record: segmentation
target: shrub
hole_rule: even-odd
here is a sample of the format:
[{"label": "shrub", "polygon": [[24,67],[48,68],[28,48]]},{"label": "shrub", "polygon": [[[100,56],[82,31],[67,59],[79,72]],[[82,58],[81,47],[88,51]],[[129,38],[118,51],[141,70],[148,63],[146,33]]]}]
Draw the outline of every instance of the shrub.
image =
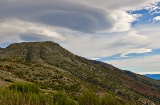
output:
[{"label": "shrub", "polygon": [[79,105],[99,105],[99,100],[97,96],[92,92],[91,91],[87,91],[85,92],[80,96],[78,98]]},{"label": "shrub", "polygon": [[87,91],[85,92],[80,96],[79,95],[77,102],[78,100],[79,105],[122,105],[120,102],[115,99],[116,98],[111,95],[103,96],[98,96],[94,93],[90,91]]},{"label": "shrub", "polygon": [[65,93],[61,92],[58,92],[52,95],[53,99],[55,105],[78,105],[78,103],[72,99],[68,97]]},{"label": "shrub", "polygon": [[103,105],[123,105],[115,99],[112,95],[108,95],[110,96],[104,96],[100,98],[100,104]]},{"label": "shrub", "polygon": [[23,77],[24,73],[25,72],[20,71],[16,71],[15,74],[16,75],[19,77]]},{"label": "shrub", "polygon": [[39,87],[33,84],[27,83],[13,83],[15,84],[11,84],[8,88],[11,90],[13,90],[18,92],[27,93],[39,93],[40,91]]}]

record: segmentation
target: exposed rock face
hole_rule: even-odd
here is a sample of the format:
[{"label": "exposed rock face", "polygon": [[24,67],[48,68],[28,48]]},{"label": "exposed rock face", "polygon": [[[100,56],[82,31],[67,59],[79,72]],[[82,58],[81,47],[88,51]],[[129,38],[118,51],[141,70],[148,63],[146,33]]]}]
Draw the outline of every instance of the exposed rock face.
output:
[{"label": "exposed rock face", "polygon": [[138,102],[142,103],[144,105],[157,105],[155,103],[147,99],[139,99]]}]

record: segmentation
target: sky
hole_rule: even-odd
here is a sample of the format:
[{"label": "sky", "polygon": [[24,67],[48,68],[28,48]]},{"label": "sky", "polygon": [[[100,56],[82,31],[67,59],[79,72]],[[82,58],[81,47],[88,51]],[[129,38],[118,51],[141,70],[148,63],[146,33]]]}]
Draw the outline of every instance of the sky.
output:
[{"label": "sky", "polygon": [[52,41],[58,43],[65,48],[73,53],[86,58],[96,60],[102,61],[113,65],[121,69],[125,70],[129,70],[136,73],[143,74],[160,74],[160,0],[76,0],[11,0],[0,0],[0,46],[4,48],[13,43],[27,42],[40,41]]}]

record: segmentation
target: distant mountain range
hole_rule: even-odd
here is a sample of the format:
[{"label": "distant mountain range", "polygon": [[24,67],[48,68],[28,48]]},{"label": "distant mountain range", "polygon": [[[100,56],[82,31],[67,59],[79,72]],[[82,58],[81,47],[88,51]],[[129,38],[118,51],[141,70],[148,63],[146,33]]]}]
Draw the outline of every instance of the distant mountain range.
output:
[{"label": "distant mountain range", "polygon": [[[160,105],[160,81],[148,78],[145,76],[133,73],[133,72],[122,70],[106,63],[98,61],[89,60],[85,58],[76,55],[70,52],[62,47],[58,44],[53,42],[48,41],[46,42],[29,42],[13,44],[10,45],[6,48],[0,48],[0,85],[4,87],[3,81],[5,81],[5,85],[11,81],[14,82],[19,79],[25,81],[34,83],[42,89],[49,91],[57,91],[61,90],[71,95],[77,95],[81,94],[84,90],[90,90],[94,92],[98,95],[112,95],[115,99],[119,101],[124,105]],[[7,76],[10,77],[11,80],[8,80]],[[151,104],[153,102],[156,104]]]},{"label": "distant mountain range", "polygon": [[153,79],[160,80],[160,74],[145,74],[145,76],[146,76]]}]

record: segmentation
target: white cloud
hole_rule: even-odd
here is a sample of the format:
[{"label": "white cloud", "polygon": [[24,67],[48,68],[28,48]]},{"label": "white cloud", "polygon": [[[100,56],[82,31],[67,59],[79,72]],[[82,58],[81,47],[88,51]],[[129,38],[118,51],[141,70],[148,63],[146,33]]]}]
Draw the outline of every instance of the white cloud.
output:
[{"label": "white cloud", "polygon": [[139,44],[144,47],[145,45],[146,48],[153,49],[160,49],[160,45],[159,47],[160,43],[159,39],[160,37],[160,29],[159,31],[160,24],[158,23],[156,24],[152,24],[144,25],[136,26],[135,29],[136,31],[137,29],[138,33],[147,37],[148,37],[148,40],[144,41],[142,41],[142,44]]},{"label": "white cloud", "polygon": [[136,20],[140,18],[141,16],[142,18],[142,14],[132,14],[132,15]]},{"label": "white cloud", "polygon": [[113,23],[114,24],[111,31],[114,32],[118,32],[127,31],[131,29],[131,24],[129,24],[135,20],[135,19],[131,14],[130,16],[127,12],[126,14],[126,11],[119,11],[115,10],[117,11],[111,11],[111,13],[110,13],[113,20],[114,20]]},{"label": "white cloud", "polygon": [[99,58],[89,58],[92,60],[97,60],[101,58]]},{"label": "white cloud", "polygon": [[153,15],[159,13],[160,7],[158,5],[160,1],[160,0],[158,0],[145,7],[146,11],[147,9],[151,15]]},{"label": "white cloud", "polygon": [[81,0],[90,4],[97,5],[98,5],[105,8],[116,9],[128,9],[126,10],[131,9],[135,9],[146,6],[147,5],[151,3],[153,3],[158,1],[160,0],[151,0],[153,1],[147,0],[117,0],[119,1],[115,0],[111,0],[113,1],[107,0]]},{"label": "white cloud", "polygon": [[155,21],[160,21],[160,16],[157,16],[152,19]]},{"label": "white cloud", "polygon": [[34,34],[35,35],[37,35],[33,37],[40,37],[46,36],[44,37],[49,37],[48,39],[49,41],[49,38],[52,38],[52,40],[57,42],[65,40],[62,36],[63,35],[61,35],[55,31],[55,28],[51,27],[38,24],[36,24],[20,20],[14,19],[8,20],[8,19],[0,23],[0,33],[1,31],[0,35],[1,39],[0,37],[0,43],[8,42],[12,41],[10,42],[15,42],[19,41],[17,42],[26,41],[22,39],[21,40],[21,36],[25,34],[28,35],[26,34],[31,34],[30,38],[31,36],[32,38]]},{"label": "white cloud", "polygon": [[132,54],[137,53],[135,54],[147,53],[152,52],[152,49],[141,48],[137,49],[139,48],[135,49],[128,49],[124,52],[126,53],[121,54],[121,57],[128,57],[125,55],[129,54]]},{"label": "white cloud", "polygon": [[129,31],[128,33],[124,33],[127,34],[123,36],[122,39],[126,44],[129,43],[133,42],[135,44],[142,44],[143,42],[148,40],[148,37],[144,35],[140,35],[138,32],[138,30],[133,30],[135,31]]},{"label": "white cloud", "polygon": [[160,0],[156,0],[154,1],[149,5],[144,8],[148,10],[151,12],[157,10],[159,7],[157,5],[159,1]]},{"label": "white cloud", "polygon": [[143,74],[149,74],[156,73],[160,73],[159,71],[160,71],[159,65],[160,59],[160,55],[151,55],[153,56],[139,57],[134,58],[130,58],[123,60],[117,60],[105,61],[108,63],[112,64],[117,67],[121,68],[125,70],[130,70],[136,73]]}]

